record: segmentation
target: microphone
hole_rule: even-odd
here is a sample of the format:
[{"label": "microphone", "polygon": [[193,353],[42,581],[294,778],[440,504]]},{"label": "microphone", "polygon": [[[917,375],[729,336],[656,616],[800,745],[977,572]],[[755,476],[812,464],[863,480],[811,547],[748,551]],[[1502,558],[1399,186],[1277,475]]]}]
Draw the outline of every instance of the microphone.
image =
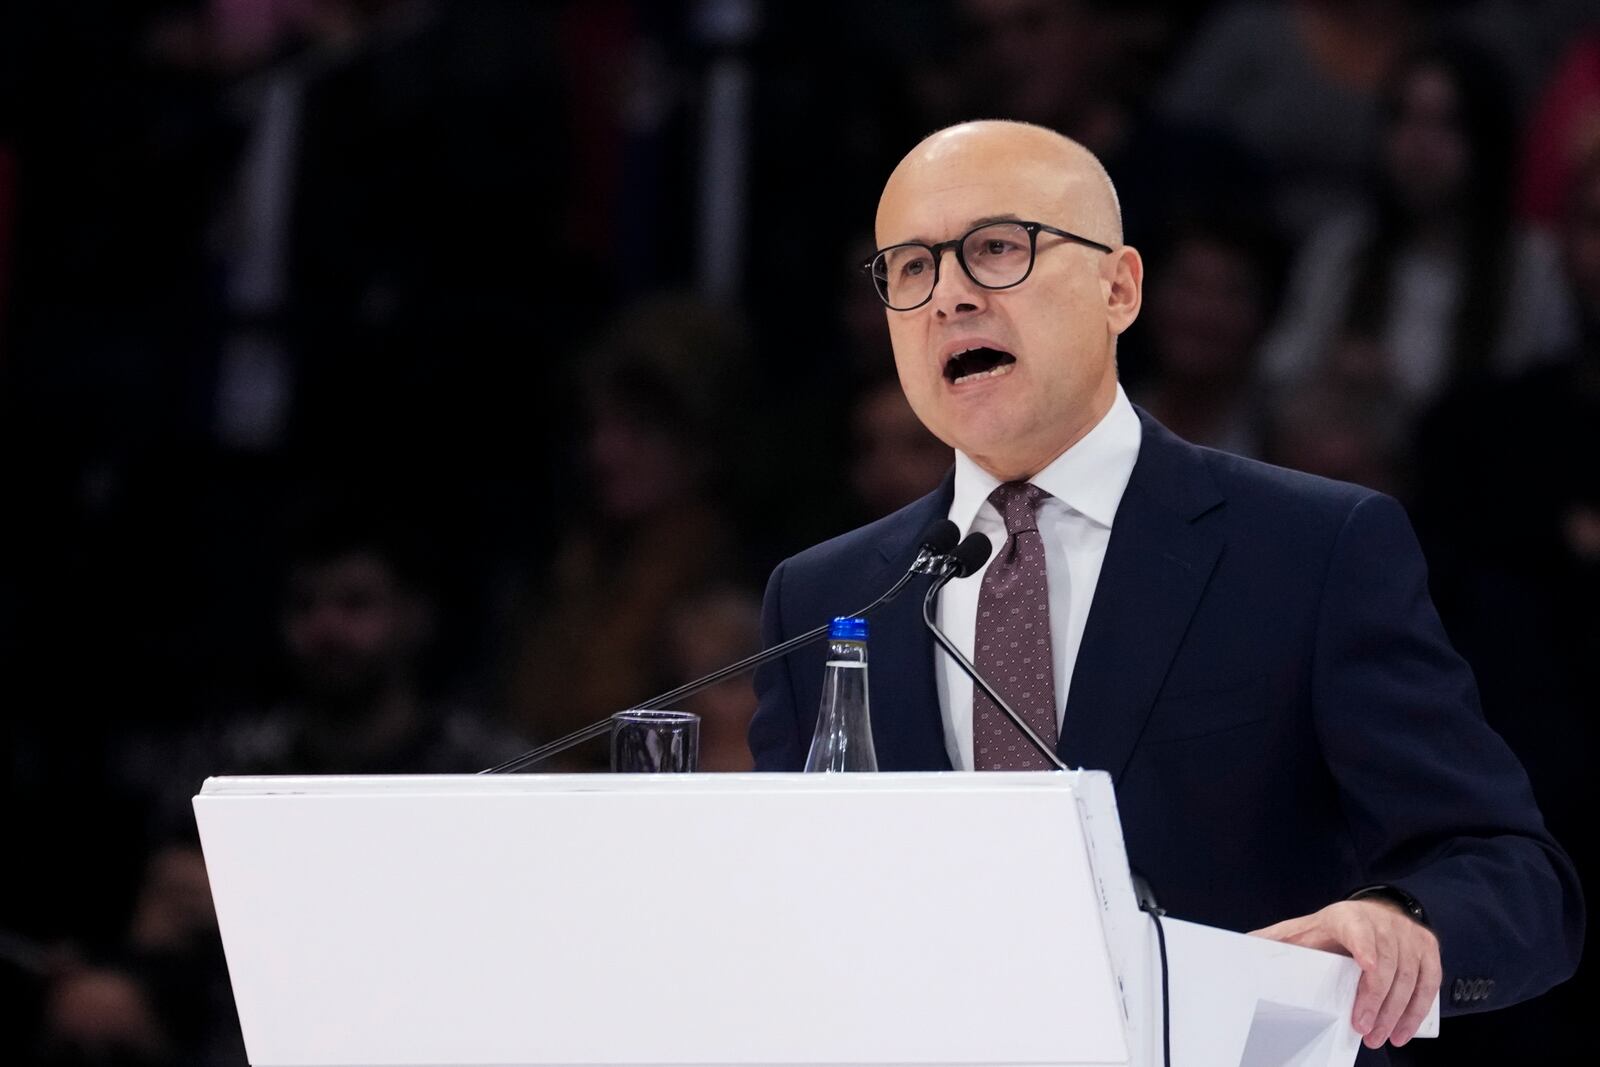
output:
[{"label": "microphone", "polygon": [[952,577],[966,577],[981,567],[990,553],[989,541],[979,533],[970,536],[958,545],[955,538],[959,536],[959,530],[953,522],[947,520],[930,528],[930,534],[936,530],[942,543],[940,550],[919,555],[918,562],[912,565],[922,573],[932,575],[936,578],[948,575]]},{"label": "microphone", "polygon": [[991,542],[985,535],[975,532],[962,541],[951,554],[951,558],[955,565],[954,578],[965,578],[977,572],[988,559],[992,552]]},{"label": "microphone", "polygon": [[985,535],[975,532],[960,543],[949,557],[950,565],[948,571],[939,574],[925,594],[923,608],[923,621],[937,643],[972,681],[1018,728],[1037,751],[1059,771],[1071,769],[1020,715],[1010,705],[968,659],[938,627],[933,616],[934,603],[945,585],[955,578],[970,576],[983,566],[992,552],[992,545]]},{"label": "microphone", "polygon": [[[904,574],[884,593],[865,607],[851,613],[851,617],[866,616],[898,595],[910,581],[921,575],[953,575],[962,564],[957,559],[972,537],[958,546],[959,528],[949,519],[941,519],[926,527],[920,540],[918,553]],[[633,705],[629,710],[657,709],[696,694],[719,682],[749,671],[828,635],[830,622],[819,626],[688,683]],[[496,774],[516,771],[610,731],[611,721],[609,716],[579,730],[547,743],[479,773]],[[978,567],[990,552],[985,537]]]},{"label": "microphone", "polygon": [[911,571],[920,574],[937,574],[943,561],[950,560],[954,551],[959,551],[958,541],[960,534],[959,527],[948,518],[934,521],[924,532],[918,554],[911,567]]}]

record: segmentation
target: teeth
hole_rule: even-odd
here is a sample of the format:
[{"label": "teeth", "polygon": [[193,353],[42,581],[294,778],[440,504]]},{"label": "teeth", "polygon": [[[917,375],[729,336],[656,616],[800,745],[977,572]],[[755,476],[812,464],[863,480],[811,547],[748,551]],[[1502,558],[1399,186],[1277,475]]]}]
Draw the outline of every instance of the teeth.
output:
[{"label": "teeth", "polygon": [[971,373],[956,378],[955,383],[974,381],[1001,376],[1012,371],[1015,363],[999,365],[985,372]]}]

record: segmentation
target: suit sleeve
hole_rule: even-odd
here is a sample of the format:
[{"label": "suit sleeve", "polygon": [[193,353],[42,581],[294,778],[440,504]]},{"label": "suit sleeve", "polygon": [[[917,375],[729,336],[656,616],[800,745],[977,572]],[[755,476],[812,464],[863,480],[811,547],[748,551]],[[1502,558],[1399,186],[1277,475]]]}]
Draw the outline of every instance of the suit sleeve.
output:
[{"label": "suit sleeve", "polygon": [[[805,753],[800,732],[796,702],[788,657],[780,658],[757,669],[755,678],[758,706],[748,733],[748,742],[757,771],[798,771],[803,769]],[[762,612],[762,646],[769,648],[788,638],[782,615],[781,596],[787,561],[777,566],[770,579],[764,596]]]},{"label": "suit sleeve", "polygon": [[1325,580],[1313,667],[1314,711],[1319,739],[1339,787],[1343,811],[1370,881],[1392,885],[1418,900],[1440,942],[1444,974],[1442,1007],[1447,1013],[1488,1009],[1535,996],[1573,973],[1582,940],[1585,910],[1573,865],[1546,830],[1525,773],[1512,752],[1484,720],[1470,668],[1451,646],[1428,594],[1423,555],[1401,506],[1390,498],[1372,494],[1353,507],[1336,542]]}]

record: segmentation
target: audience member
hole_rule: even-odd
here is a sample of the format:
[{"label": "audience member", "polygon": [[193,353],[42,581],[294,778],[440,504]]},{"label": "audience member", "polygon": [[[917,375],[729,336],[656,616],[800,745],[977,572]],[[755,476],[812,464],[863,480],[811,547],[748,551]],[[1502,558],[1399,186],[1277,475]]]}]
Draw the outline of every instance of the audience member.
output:
[{"label": "audience member", "polygon": [[121,968],[102,966],[79,966],[65,972],[52,983],[46,1002],[40,1039],[30,1062],[42,1067],[178,1067],[172,1045],[158,1017],[148,989],[133,975]]},{"label": "audience member", "polygon": [[[1600,426],[1600,154],[1598,149],[1575,172],[1561,219],[1562,261],[1581,313],[1580,341],[1555,359],[1518,375],[1458,385],[1423,420],[1417,454],[1420,468],[1415,509],[1442,617],[1475,670],[1490,723],[1520,755],[1553,834],[1564,835],[1585,885],[1600,877],[1599,856],[1590,841],[1596,693],[1600,693]],[[1595,994],[1595,966],[1589,957],[1573,979],[1545,997],[1501,1015],[1462,1021],[1437,1050],[1418,1049],[1415,1063],[1500,1064],[1526,1059],[1532,1034],[1542,1049],[1575,1049],[1593,1042],[1585,1015]]]},{"label": "audience member", "polygon": [[1328,221],[1306,244],[1295,267],[1285,310],[1265,346],[1264,369],[1276,386],[1294,389],[1325,374],[1387,389],[1413,409],[1427,403],[1453,379],[1524,366],[1568,337],[1572,325],[1553,246],[1544,235],[1515,227],[1511,212],[1512,121],[1504,84],[1486,57],[1465,45],[1445,43],[1413,53],[1399,66],[1387,92],[1375,197],[1367,206]]},{"label": "audience member", "polygon": [[1057,129],[1103,151],[1121,123],[1120,104],[1111,94],[1109,39],[1102,13],[1085,0],[957,0],[958,25],[965,41],[962,75],[966,105],[979,113],[1000,115]]},{"label": "audience member", "polygon": [[1141,350],[1149,363],[1147,383],[1129,388],[1134,398],[1167,427],[1189,441],[1258,459],[1262,455],[1262,403],[1256,371],[1257,348],[1273,311],[1280,254],[1275,241],[1258,227],[1242,219],[1231,222],[1201,222],[1182,228],[1159,259],[1164,265],[1149,276]]},{"label": "audience member", "polygon": [[[677,685],[692,681],[757,652],[760,648],[760,596],[751,590],[727,584],[716,584],[688,595],[667,613],[664,642],[668,684]],[[700,771],[751,771],[753,764],[745,738],[756,706],[748,675],[722,682],[682,702],[675,710],[687,710],[701,716],[699,764]]]},{"label": "audience member", "polygon": [[1278,465],[1360,485],[1403,498],[1407,482],[1404,447],[1406,427],[1405,413],[1388,393],[1347,381],[1324,378],[1275,395],[1268,408],[1263,441],[1264,459]]},{"label": "audience member", "polygon": [[918,133],[977,115],[992,115],[1033,122],[1072,136],[1096,152],[1116,182],[1128,224],[1127,239],[1141,246],[1164,239],[1166,229],[1185,215],[1218,210],[1256,210],[1263,192],[1261,163],[1241,150],[1241,141],[1232,130],[1167,114],[1152,105],[1185,19],[1169,6],[1144,2],[1113,7],[1076,0],[963,0],[955,5],[960,46],[951,60],[960,107],[955,113],[930,115]]},{"label": "audience member", "polygon": [[[544,588],[531,592],[511,655],[510,704],[519,725],[541,742],[555,739],[667,688],[656,650],[663,618],[682,597],[714,579],[740,576],[735,534],[722,510],[719,489],[750,458],[741,452],[739,425],[745,413],[737,382],[747,356],[742,331],[723,315],[691,300],[663,298],[638,305],[623,315],[585,360],[582,401],[589,423],[581,445],[585,470],[571,500],[549,500],[552,515],[575,510],[580,515],[554,556]],[[556,761],[552,766],[598,769],[606,762],[603,747],[596,745]]]},{"label": "audience member", "polygon": [[426,550],[409,546],[416,534],[388,531],[387,520],[336,512],[307,520],[292,545],[280,628],[290,677],[287,697],[269,708],[222,722],[205,745],[206,774],[472,773],[518,750],[515,740],[497,735],[481,714],[428,692],[425,659],[435,637],[437,613],[428,588]]},{"label": "audience member", "polygon": [[1540,97],[1529,121],[1520,168],[1518,206],[1521,217],[1539,224],[1556,224],[1562,217],[1573,176],[1584,160],[1600,149],[1600,30],[1593,31],[1572,42]]},{"label": "audience member", "polygon": [[[1461,385],[1443,399],[1421,424],[1417,521],[1434,566],[1442,610],[1478,669],[1485,692],[1506,691],[1491,707],[1517,710],[1496,725],[1524,753],[1553,824],[1570,818],[1576,840],[1588,808],[1586,745],[1576,741],[1594,731],[1588,711],[1600,686],[1600,619],[1594,611],[1600,575],[1600,470],[1593,458],[1600,455],[1600,151],[1575,176],[1563,222],[1563,262],[1582,311],[1582,341],[1549,363],[1517,376]],[[1484,487],[1493,487],[1496,506],[1484,508]],[[1520,623],[1508,632],[1508,617]]]},{"label": "audience member", "polygon": [[[219,1065],[244,1062],[205,872],[194,830],[190,800],[206,776],[225,774],[473,773],[521,751],[525,744],[497,730],[482,714],[433,692],[427,666],[438,618],[430,587],[427,555],[415,534],[360,502],[348,500],[311,509],[291,522],[280,627],[285,673],[281,696],[229,715],[219,715],[175,744],[130,745],[118,769],[132,793],[153,797],[153,839],[162,842],[147,864],[125,936],[115,948],[117,966],[69,976],[53,985],[49,1047],[94,1049],[97,1031],[85,1021],[104,999],[129,1035],[117,1039],[142,1056],[172,1048],[175,1063]],[[154,1028],[135,1027],[143,1006],[154,1016]]]},{"label": "audience member", "polygon": [[1289,233],[1301,237],[1330,214],[1349,206],[1357,194],[1379,117],[1379,91],[1392,66],[1416,34],[1421,20],[1417,3],[1379,0],[1235,0],[1214,13],[1201,27],[1198,41],[1179,60],[1161,96],[1161,109],[1173,121],[1227,132],[1270,169],[1273,191],[1270,201],[1275,220]]},{"label": "audience member", "polygon": [[865,522],[888,515],[933,490],[952,468],[954,459],[951,449],[929,433],[912,411],[895,379],[885,378],[865,387],[858,395],[852,409],[853,448],[848,479],[855,499],[859,521]]},{"label": "audience member", "polygon": [[879,303],[870,292],[863,295],[861,281],[865,265],[872,257],[876,248],[869,231],[858,235],[850,242],[844,269],[837,272],[837,286],[830,295],[836,308],[837,328],[842,354],[828,375],[830,386],[836,385],[841,374],[862,378],[883,374],[892,361],[888,332]]},{"label": "audience member", "polygon": [[93,961],[62,956],[47,979],[35,1062],[52,1067],[111,1064],[148,1067],[242,1067],[246,1060],[204,866],[199,850],[191,843],[175,843],[158,850],[148,863],[133,920],[121,941]]},{"label": "audience member", "polygon": [[[1420,529],[1438,540],[1428,547],[1447,571],[1455,563],[1474,570],[1487,563],[1521,568],[1531,575],[1585,556],[1582,514],[1600,495],[1593,458],[1600,450],[1600,298],[1600,151],[1599,147],[1573,177],[1560,228],[1564,288],[1573,295],[1580,324],[1575,342],[1539,366],[1514,377],[1461,382],[1424,418],[1419,451],[1423,475],[1418,504]],[[1484,511],[1480,503],[1483,485],[1495,484],[1505,506]],[[1494,435],[1481,432],[1488,418],[1498,428]]]},{"label": "audience member", "polygon": [[429,669],[438,623],[428,553],[418,532],[366,503],[355,500],[313,506],[290,520],[279,624],[282,680],[263,684],[259,698],[242,708],[217,714],[176,740],[157,735],[129,740],[113,772],[130,795],[152,798],[151,834],[156,842],[193,839],[191,799],[207,776],[229,774],[334,774],[473,773],[518,752],[523,742],[501,731],[486,715],[452,696],[441,694]]}]

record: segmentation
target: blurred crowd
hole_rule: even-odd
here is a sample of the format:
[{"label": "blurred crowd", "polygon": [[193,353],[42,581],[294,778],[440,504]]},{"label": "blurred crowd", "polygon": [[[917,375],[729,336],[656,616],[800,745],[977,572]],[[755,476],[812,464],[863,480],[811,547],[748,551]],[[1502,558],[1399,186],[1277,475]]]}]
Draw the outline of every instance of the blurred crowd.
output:
[{"label": "blurred crowd", "polygon": [[[764,576],[783,555],[904,505],[938,485],[952,458],[917,422],[897,389],[882,309],[863,273],[880,182],[917,138],[961,118],[1006,117],[1042,123],[1085,142],[1109,167],[1148,269],[1145,310],[1118,353],[1132,399],[1189,440],[1395,493],[1412,511],[1447,628],[1478,674],[1488,718],[1522,756],[1555,834],[1593,871],[1581,827],[1600,645],[1600,23],[1592,0],[1247,0],[1189,5],[1091,0],[536,2],[529,0],[84,0],[14,4],[0,15],[0,433],[5,437],[8,552],[0,576],[0,768],[11,875],[0,881],[0,1058],[12,1063],[221,1067],[245,1062],[188,800],[211,773],[473,772],[756,649]],[[1507,1062],[1579,1039],[1588,968],[1569,989],[1492,1017],[1453,1021],[1405,1063]],[[705,770],[743,770],[752,692],[744,679],[696,697]],[[554,771],[604,768],[603,741],[545,764]]]}]

